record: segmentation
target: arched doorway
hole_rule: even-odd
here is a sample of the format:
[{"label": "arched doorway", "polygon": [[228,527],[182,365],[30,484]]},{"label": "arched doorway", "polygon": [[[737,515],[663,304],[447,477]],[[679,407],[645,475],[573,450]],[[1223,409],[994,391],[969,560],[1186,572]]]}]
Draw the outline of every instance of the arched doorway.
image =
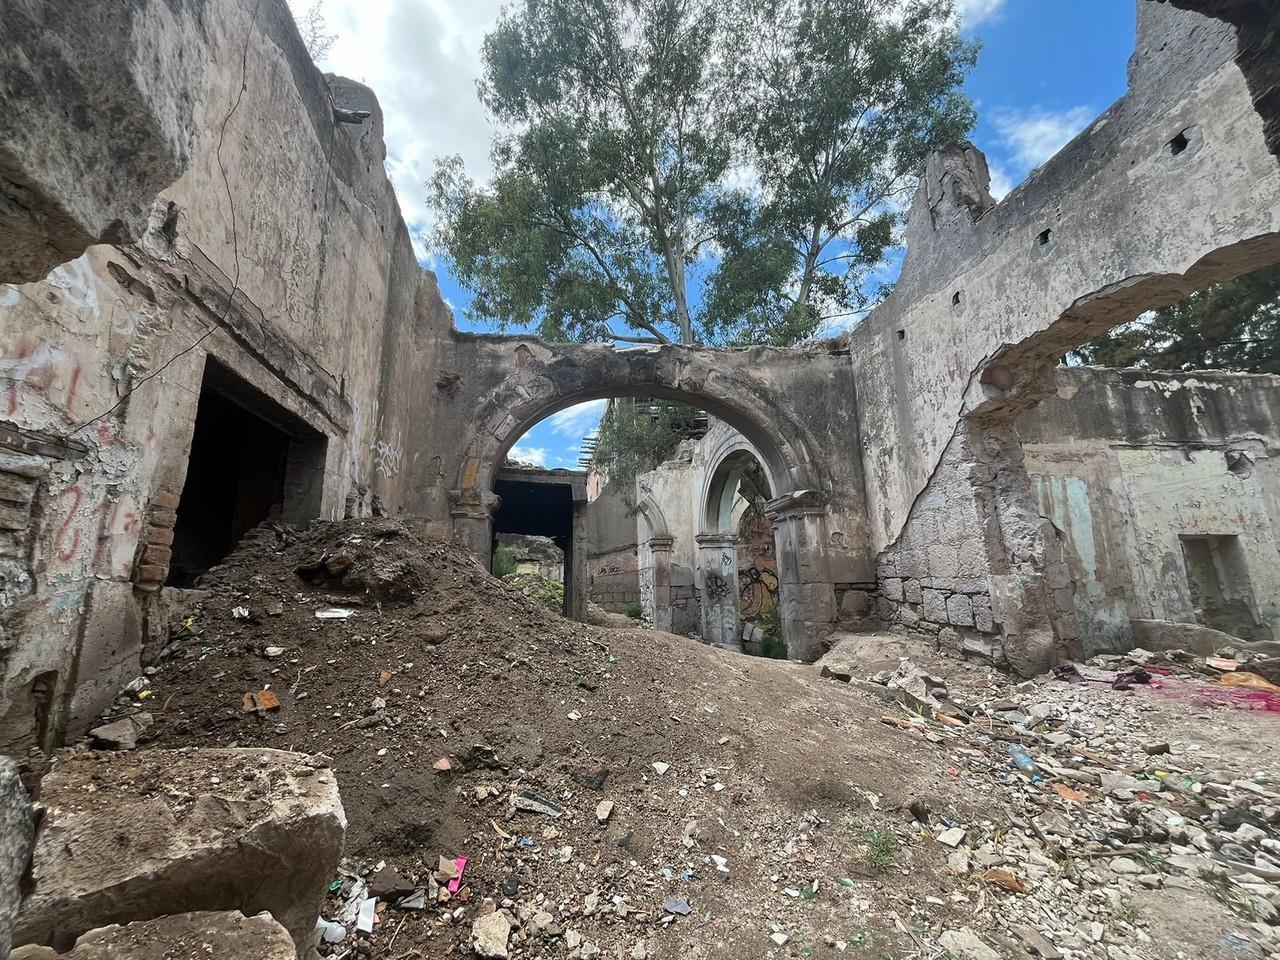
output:
[{"label": "arched doorway", "polygon": [[[827,411],[820,393],[815,407],[798,413],[777,389],[778,371],[764,361],[783,366],[795,382],[834,375],[840,358],[821,353],[799,359],[792,352],[763,350],[719,351],[668,346],[631,350],[574,344],[547,344],[527,337],[458,337],[485,362],[466,366],[484,373],[456,395],[457,404],[468,411],[459,446],[448,455],[456,485],[448,491],[453,536],[486,560],[492,545],[493,511],[499,503],[494,486],[509,451],[538,423],[571,406],[604,398],[646,398],[691,406],[722,422],[752,450],[770,494],[769,515],[777,530],[781,609],[787,648],[793,658],[810,660],[821,653],[823,641],[837,623],[833,579],[827,550],[835,539],[826,529],[827,498],[832,495],[831,458],[814,458],[813,426],[842,411]],[[693,512],[687,527],[670,534],[692,538],[700,531],[702,513]],[[666,544],[651,536],[643,549],[661,554]],[[585,570],[566,563],[566,576],[585,577]],[[652,559],[655,573],[661,557]]]},{"label": "arched doorway", "polygon": [[786,653],[786,630],[782,616],[782,577],[778,561],[778,543],[768,504],[774,500],[763,466],[750,444],[741,435],[731,435],[719,446],[706,477],[701,504],[697,572],[702,595],[703,638],[717,645],[750,653],[774,655]]}]

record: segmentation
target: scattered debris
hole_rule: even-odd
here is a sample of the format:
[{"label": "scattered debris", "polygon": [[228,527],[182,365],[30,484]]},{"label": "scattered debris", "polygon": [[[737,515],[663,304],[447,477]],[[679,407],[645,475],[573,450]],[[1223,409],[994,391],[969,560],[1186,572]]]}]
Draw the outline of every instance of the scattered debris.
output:
[{"label": "scattered debris", "polygon": [[263,714],[279,710],[281,705],[277,695],[269,689],[265,689],[255,692],[247,692],[243,695],[242,712]]},{"label": "scattered debris", "polygon": [[471,938],[474,951],[477,956],[487,958],[508,958],[508,942],[512,925],[505,913],[501,911],[495,911],[481,916],[472,923]]},{"label": "scattered debris", "polygon": [[138,712],[89,730],[95,748],[110,750],[130,750],[137,746],[138,737],[153,724],[152,714],[145,712]]},{"label": "scattered debris", "polygon": [[348,619],[354,616],[355,610],[344,608],[323,608],[315,611],[314,616],[317,619],[334,620],[343,620]]}]

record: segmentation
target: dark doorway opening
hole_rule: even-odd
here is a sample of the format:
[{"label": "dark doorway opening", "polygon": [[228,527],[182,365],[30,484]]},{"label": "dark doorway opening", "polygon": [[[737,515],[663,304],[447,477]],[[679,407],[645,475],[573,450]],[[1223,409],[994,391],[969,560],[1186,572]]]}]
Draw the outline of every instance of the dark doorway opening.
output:
[{"label": "dark doorway opening", "polygon": [[493,552],[498,549],[500,535],[517,534],[548,538],[563,553],[564,616],[581,617],[578,600],[581,589],[578,573],[580,544],[576,543],[575,528],[581,526],[582,509],[585,505],[585,475],[576,471],[515,468],[508,467],[500,473],[495,483],[495,491],[501,503],[493,518]]},{"label": "dark doorway opening", "polygon": [[202,574],[222,560],[249,530],[268,519],[297,523],[319,516],[326,442],[323,436],[212,359],[206,365],[198,406],[185,483],[177,512],[168,585],[188,588]]}]

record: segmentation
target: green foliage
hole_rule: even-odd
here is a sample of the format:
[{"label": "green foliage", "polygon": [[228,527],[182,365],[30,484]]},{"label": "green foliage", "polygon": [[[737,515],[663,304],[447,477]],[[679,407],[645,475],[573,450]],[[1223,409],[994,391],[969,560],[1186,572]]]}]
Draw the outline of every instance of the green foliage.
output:
[{"label": "green foliage", "polygon": [[787,660],[788,652],[785,642],[781,636],[781,627],[780,614],[776,607],[771,607],[761,613],[755,624],[763,631],[764,636],[760,644],[759,655],[768,658]]},{"label": "green foliage", "polygon": [[865,848],[861,858],[864,865],[879,872],[884,872],[892,868],[895,862],[897,843],[896,839],[892,833],[888,831],[871,829],[862,834]]},{"label": "green foliage", "polygon": [[904,0],[901,6],[866,0],[524,0],[507,10],[484,42],[481,99],[500,129],[492,148],[494,178],[482,187],[468,177],[458,157],[441,161],[430,183],[430,201],[437,215],[436,248],[447,254],[455,277],[474,294],[470,312],[505,327],[535,328],[547,340],[661,341],[790,344],[811,336],[823,319],[865,306],[865,282],[894,239],[899,207],[927,150],[966,135],[974,116],[960,88],[976,49],[957,38],[950,0]]},{"label": "green foliage", "polygon": [[562,613],[564,606],[564,584],[559,580],[549,578],[536,573],[514,573],[506,575],[502,579],[528,597],[540,603],[556,614]]},{"label": "green foliage", "polygon": [[494,552],[493,563],[493,575],[500,578],[506,577],[515,573],[517,568],[517,561],[513,550],[506,546],[498,546]]},{"label": "green foliage", "polygon": [[952,0],[911,0],[899,5],[869,0],[743,0],[735,5],[726,30],[730,53],[723,76],[730,129],[740,158],[758,174],[761,188],[755,197],[741,192],[721,198],[714,209],[723,259],[710,279],[703,324],[712,340],[787,344],[813,333],[822,319],[862,312],[882,291],[867,288],[869,278],[895,240],[899,208],[914,188],[917,171],[930,150],[965,137],[975,121],[972,105],[961,89],[978,49],[956,35]]},{"label": "green foliage", "polygon": [[640,620],[643,615],[643,609],[641,603],[637,602],[629,602],[624,607],[624,614],[630,618],[636,620]]},{"label": "green foliage", "polygon": [[610,405],[600,423],[594,457],[595,463],[607,473],[610,485],[614,485],[632,514],[636,509],[636,479],[674,455],[681,440],[690,435],[699,411],[682,404],[659,401],[648,403],[623,400]]},{"label": "green foliage", "polygon": [[1165,370],[1222,369],[1246,372],[1280,374],[1280,267],[1272,267],[1216,285],[1103,334],[1073,352],[1071,359],[1085,364]]}]

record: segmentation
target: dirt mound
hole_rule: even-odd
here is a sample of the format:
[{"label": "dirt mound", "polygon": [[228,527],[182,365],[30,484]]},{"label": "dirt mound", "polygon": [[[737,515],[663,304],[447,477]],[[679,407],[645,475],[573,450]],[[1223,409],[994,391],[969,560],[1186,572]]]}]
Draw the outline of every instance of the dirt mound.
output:
[{"label": "dirt mound", "polygon": [[[325,911],[349,931],[332,955],[408,957],[471,956],[473,922],[491,954],[510,925],[506,950],[513,958],[712,958],[976,955],[965,945],[986,941],[1003,957],[1058,948],[1064,957],[1168,958],[1159,899],[1201,873],[1220,884],[1224,853],[1241,868],[1271,842],[1280,801],[1272,714],[1241,714],[1213,725],[1179,699],[1047,678],[1029,684],[933,654],[893,671],[908,698],[861,678],[869,661],[900,651],[895,637],[852,638],[827,661],[828,681],[813,667],[733,654],[668,634],[570,623],[492,577],[455,545],[420,539],[395,520],[317,524],[305,532],[265,525],[205,579],[203,599],[179,620],[165,653],[119,702],[122,712],[153,715],[139,746],[268,746],[328,755],[349,820],[346,872]],[[1192,885],[1202,923],[1179,950],[1205,956],[1247,934],[1253,955],[1280,950],[1280,927],[1270,926],[1280,894],[1247,871],[1228,880],[1257,921],[1247,928],[1212,912],[1213,886]],[[377,895],[381,920],[350,955],[355,917],[342,904]],[[966,718],[912,706],[942,694]]]},{"label": "dirt mound", "polygon": [[[626,956],[643,943],[651,956],[760,956],[775,920],[797,904],[763,906],[762,891],[812,883],[815,854],[841,875],[860,875],[850,842],[882,819],[905,825],[900,811],[917,792],[954,811],[964,804],[937,757],[902,761],[891,742],[901,733],[870,721],[843,689],[816,683],[809,667],[743,657],[657,632],[598,628],[562,619],[488,574],[471,556],[452,544],[422,540],[395,520],[318,523],[305,532],[263,526],[200,584],[209,594],[183,616],[163,659],[153,665],[145,704],[156,719],[139,746],[268,746],[325,754],[333,761],[349,821],[347,855],[365,871],[385,860],[411,885],[427,886],[442,857],[468,856],[463,887],[448,906],[415,913],[390,909],[374,940],[384,944],[403,920],[396,950],[418,947],[431,957],[464,945],[480,899],[490,896],[529,916],[516,936],[530,942],[515,955],[564,955],[571,931],[607,956]],[[717,948],[692,948],[681,912],[671,913],[670,897],[693,904]],[[926,847],[902,857],[942,870],[943,852]],[[548,930],[530,919],[539,912],[556,917]],[[878,946],[901,938],[890,926]]]}]

